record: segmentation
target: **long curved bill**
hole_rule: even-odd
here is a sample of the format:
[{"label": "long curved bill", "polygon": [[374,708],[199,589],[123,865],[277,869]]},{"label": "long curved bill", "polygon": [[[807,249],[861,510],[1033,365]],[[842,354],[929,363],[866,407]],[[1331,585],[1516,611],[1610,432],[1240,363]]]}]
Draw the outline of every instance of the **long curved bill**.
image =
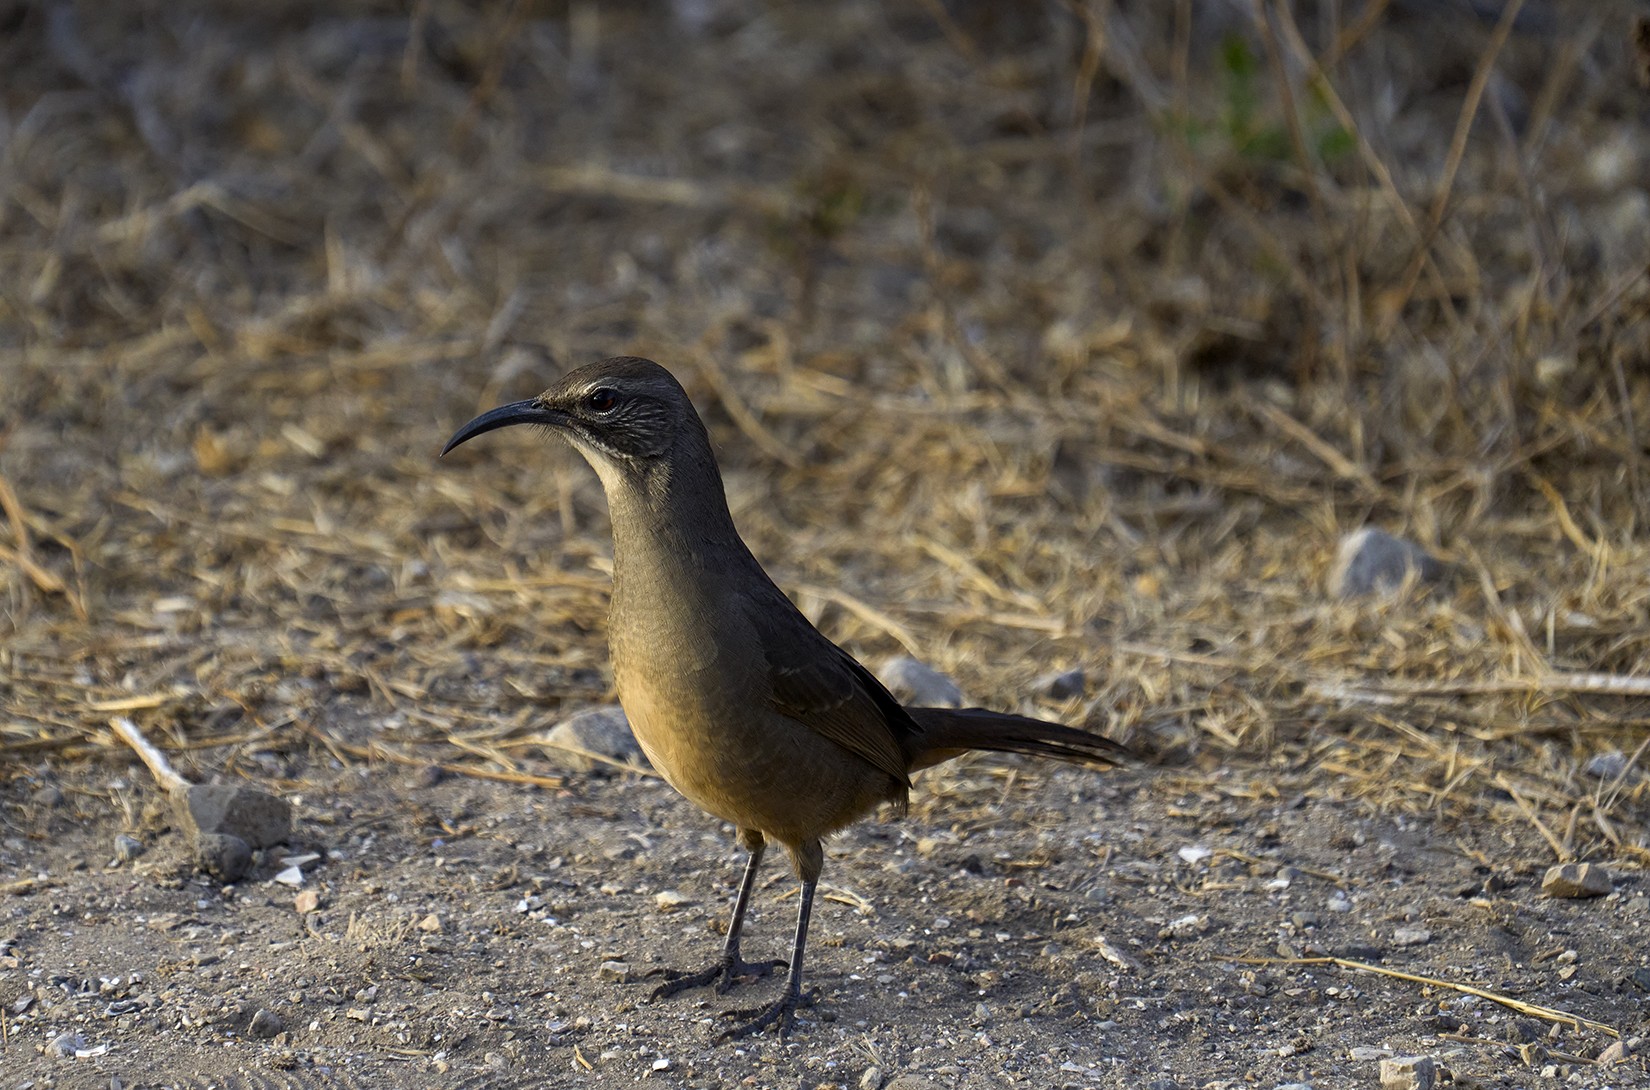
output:
[{"label": "long curved bill", "polygon": [[473,419],[461,427],[448,442],[441,452],[443,456],[458,446],[481,434],[504,427],[522,424],[534,424],[554,426],[563,422],[563,414],[544,407],[536,398],[507,404],[489,411]]}]

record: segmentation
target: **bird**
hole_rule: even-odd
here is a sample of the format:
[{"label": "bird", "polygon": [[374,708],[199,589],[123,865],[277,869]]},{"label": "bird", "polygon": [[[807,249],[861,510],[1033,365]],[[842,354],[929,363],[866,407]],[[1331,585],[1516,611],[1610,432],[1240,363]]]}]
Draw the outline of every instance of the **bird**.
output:
[{"label": "bird", "polygon": [[[613,684],[640,748],[668,783],[699,808],[733,826],[747,858],[720,956],[703,971],[664,970],[653,1000],[714,984],[718,993],[786,966],[785,993],[769,1006],[726,1012],[740,1020],[719,1039],[744,1037],[772,1028],[781,1039],[792,1031],[796,1011],[814,1001],[802,991],[804,955],[814,895],[823,867],[822,839],[887,804],[904,813],[913,772],[974,749],[1023,754],[1094,765],[1116,764],[1127,748],[1101,735],[1029,717],[980,708],[904,707],[865,666],[819,631],[772,580],[744,542],[733,521],[708,432],[682,385],[665,366],[639,357],[616,356],[573,370],[537,397],[505,404],[470,420],[451,437],[442,454],[494,429],[534,424],[568,442],[593,468],[607,496],[613,545],[609,640]],[[746,962],[740,933],[767,845],[783,847],[802,886],[790,960]]]}]

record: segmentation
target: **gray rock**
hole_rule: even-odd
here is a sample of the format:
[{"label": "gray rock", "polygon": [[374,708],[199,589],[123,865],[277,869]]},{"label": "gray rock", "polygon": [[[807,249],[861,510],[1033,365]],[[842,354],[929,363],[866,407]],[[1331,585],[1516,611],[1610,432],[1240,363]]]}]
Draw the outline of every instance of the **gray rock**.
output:
[{"label": "gray rock", "polygon": [[879,680],[904,704],[912,706],[957,708],[963,705],[964,697],[960,687],[949,677],[930,666],[910,656],[896,656],[885,662],[878,674]]},{"label": "gray rock", "polygon": [[598,972],[599,979],[616,983],[627,983],[630,978],[630,970],[628,964],[622,961],[614,960],[610,960],[601,962]]},{"label": "gray rock", "polygon": [[1394,946],[1405,947],[1423,945],[1431,941],[1432,933],[1425,927],[1411,926],[1397,928],[1393,935]]},{"label": "gray rock", "polygon": [[208,833],[198,837],[196,841],[196,861],[199,868],[220,882],[227,884],[237,882],[250,871],[252,863],[252,852],[247,843],[239,837],[225,834]]},{"label": "gray rock", "polygon": [[1550,867],[1543,877],[1542,890],[1547,896],[1562,898],[1581,898],[1601,896],[1610,893],[1614,887],[1611,876],[1603,866],[1590,863],[1568,863]]},{"label": "gray rock", "polygon": [[279,1016],[267,1009],[260,1007],[253,1016],[248,1026],[248,1031],[252,1036],[264,1039],[273,1038],[283,1030],[283,1023]]},{"label": "gray rock", "polygon": [[1079,668],[1045,674],[1034,683],[1035,690],[1046,697],[1057,700],[1065,700],[1082,696],[1086,692],[1087,680],[1085,671]]},{"label": "gray rock", "polygon": [[876,1066],[870,1066],[862,1074],[859,1081],[860,1090],[882,1090],[884,1075],[882,1069]]},{"label": "gray rock", "polygon": [[935,1084],[927,1079],[912,1075],[899,1075],[886,1084],[884,1090],[936,1090]]},{"label": "gray rock", "polygon": [[286,801],[252,788],[234,785],[191,785],[172,794],[173,808],[181,825],[197,838],[212,834],[236,837],[252,848],[267,848],[286,841],[291,831],[291,807]]},{"label": "gray rock", "polygon": [[82,1036],[71,1031],[60,1034],[51,1041],[48,1046],[48,1053],[55,1058],[62,1059],[74,1058],[77,1051],[85,1048],[85,1042]]},{"label": "gray rock", "polygon": [[1382,1090],[1434,1090],[1437,1076],[1437,1068],[1432,1056],[1410,1056],[1391,1059],[1385,1059],[1380,1062],[1379,1077]]},{"label": "gray rock", "polygon": [[581,710],[553,727],[544,737],[545,744],[563,752],[559,759],[565,766],[577,771],[592,771],[612,768],[615,764],[648,767],[648,762],[635,739],[623,709],[616,705],[604,705]]},{"label": "gray rock", "polygon": [[1416,543],[1397,538],[1378,529],[1365,527],[1343,538],[1329,574],[1328,588],[1331,595],[1341,598],[1360,597],[1376,593],[1391,594],[1397,591],[1412,574],[1419,584],[1435,584],[1443,579],[1447,570],[1444,564]]},{"label": "gray rock", "polygon": [[1610,780],[1627,777],[1632,774],[1632,768],[1626,755],[1618,749],[1599,753],[1590,758],[1584,767],[1585,773],[1596,778]]},{"label": "gray rock", "polygon": [[119,834],[114,841],[114,850],[116,862],[123,864],[130,862],[143,854],[146,849],[144,844],[136,838],[127,834]]},{"label": "gray rock", "polygon": [[44,809],[51,809],[60,806],[64,801],[64,795],[60,788],[54,785],[48,784],[37,788],[30,797],[33,804]]}]

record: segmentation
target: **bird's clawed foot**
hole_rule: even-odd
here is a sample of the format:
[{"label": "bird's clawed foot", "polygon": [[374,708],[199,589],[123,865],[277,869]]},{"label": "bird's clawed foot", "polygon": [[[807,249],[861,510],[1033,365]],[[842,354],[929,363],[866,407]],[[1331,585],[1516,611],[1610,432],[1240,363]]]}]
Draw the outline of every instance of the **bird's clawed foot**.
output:
[{"label": "bird's clawed foot", "polygon": [[721,960],[704,970],[692,973],[667,968],[655,970],[648,975],[662,975],[667,979],[653,991],[650,998],[656,1000],[673,996],[682,992],[715,984],[717,994],[724,994],[741,981],[758,979],[770,975],[775,969],[785,967],[789,964],[782,960],[750,963],[738,957]]},{"label": "bird's clawed foot", "polygon": [[722,1032],[717,1038],[718,1042],[737,1039],[758,1034],[771,1025],[777,1025],[777,1034],[780,1039],[785,1038],[793,1028],[794,1014],[800,1007],[812,1007],[818,999],[818,991],[812,991],[804,995],[798,991],[791,990],[780,1000],[769,1006],[723,1012],[725,1017],[744,1019],[740,1023]]}]

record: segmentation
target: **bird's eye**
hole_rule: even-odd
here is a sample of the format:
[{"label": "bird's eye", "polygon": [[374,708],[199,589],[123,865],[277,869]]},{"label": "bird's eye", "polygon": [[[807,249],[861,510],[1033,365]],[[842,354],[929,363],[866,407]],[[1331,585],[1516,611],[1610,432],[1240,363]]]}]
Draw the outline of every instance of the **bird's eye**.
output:
[{"label": "bird's eye", "polygon": [[585,407],[596,413],[605,413],[612,410],[617,405],[619,398],[615,391],[606,387],[598,387],[587,395],[585,399]]}]

